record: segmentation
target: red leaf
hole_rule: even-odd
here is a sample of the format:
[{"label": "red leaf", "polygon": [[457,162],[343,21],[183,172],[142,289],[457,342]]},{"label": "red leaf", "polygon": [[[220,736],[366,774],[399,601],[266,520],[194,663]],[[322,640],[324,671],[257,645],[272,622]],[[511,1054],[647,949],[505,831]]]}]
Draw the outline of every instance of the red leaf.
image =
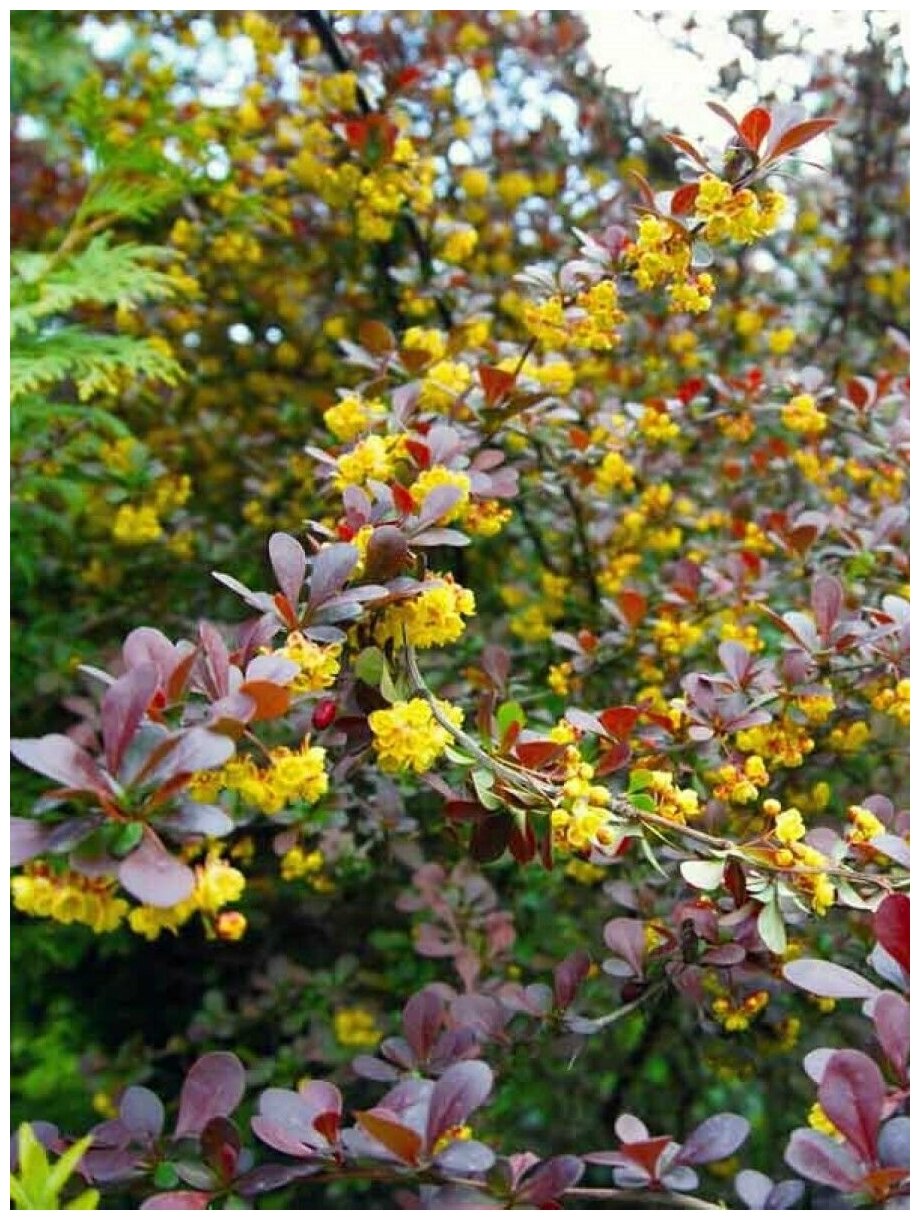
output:
[{"label": "red leaf", "polygon": [[699,191],[699,183],[688,183],[674,191],[671,199],[670,210],[673,215],[686,215],[692,211]]},{"label": "red leaf", "polygon": [[630,628],[635,628],[641,623],[645,615],[647,607],[647,598],[641,593],[634,590],[625,589],[616,597],[616,603]]},{"label": "red leaf", "polygon": [[536,741],[522,742],[518,741],[515,746],[514,753],[516,758],[520,760],[524,766],[530,769],[538,769],[561,754],[564,747],[558,743],[549,741]]},{"label": "red leaf", "polygon": [[621,740],[627,739],[639,716],[638,707],[625,705],[620,707],[608,708],[598,714],[598,718],[610,735],[615,738]]},{"label": "red leaf", "polygon": [[487,405],[494,406],[510,393],[515,384],[516,378],[514,374],[492,366],[480,365],[477,370],[479,378],[485,394]]},{"label": "red leaf", "polygon": [[295,608],[291,604],[287,597],[283,593],[279,592],[273,595],[272,600],[279,617],[284,625],[291,629],[295,629],[299,626],[299,622]]},{"label": "red leaf", "polygon": [[880,944],[909,975],[910,945],[910,899],[904,894],[890,894],[883,901],[875,913],[873,920],[873,931]]},{"label": "red leaf", "polygon": [[421,469],[427,469],[431,463],[431,452],[429,446],[421,442],[407,437],[404,442],[406,448]]},{"label": "red leaf", "polygon": [[826,1115],[863,1159],[870,1164],[875,1162],[878,1131],[886,1096],[886,1087],[879,1068],[867,1055],[855,1050],[840,1050],[831,1055],[818,1087],[818,1099]]},{"label": "red leaf", "polygon": [[405,488],[400,484],[394,482],[390,489],[393,495],[394,502],[395,506],[400,513],[404,515],[412,515],[415,511],[415,502],[409,490]]},{"label": "red leaf", "polygon": [[381,322],[369,318],[360,323],[358,330],[358,338],[361,345],[374,355],[383,355],[394,351],[396,347],[396,340],[391,330]]},{"label": "red leaf", "polygon": [[753,108],[744,115],[739,124],[740,133],[750,149],[756,153],[770,128],[772,120],[769,111],[759,106]]},{"label": "red leaf", "polygon": [[835,125],[836,119],[814,119],[798,124],[786,131],[770,152],[771,161],[802,146],[814,138],[828,130]]}]

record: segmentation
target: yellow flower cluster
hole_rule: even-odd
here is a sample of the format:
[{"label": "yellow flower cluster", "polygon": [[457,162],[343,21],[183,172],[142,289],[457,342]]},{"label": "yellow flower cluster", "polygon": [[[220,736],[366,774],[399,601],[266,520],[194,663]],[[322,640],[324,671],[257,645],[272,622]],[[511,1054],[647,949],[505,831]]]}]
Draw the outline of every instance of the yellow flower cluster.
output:
[{"label": "yellow flower cluster", "polygon": [[769,1004],[769,993],[765,990],[758,990],[745,997],[739,1004],[735,1004],[726,996],[720,996],[712,1002],[712,1013],[726,1032],[738,1032],[746,1030],[754,1019]]},{"label": "yellow flower cluster", "polygon": [[156,508],[149,504],[131,505],[125,504],[118,507],[111,529],[113,540],[124,546],[142,546],[158,540],[162,537],[163,531]]},{"label": "yellow flower cluster", "polygon": [[274,651],[273,655],[282,657],[298,665],[300,670],[291,683],[290,688],[293,693],[303,694],[317,692],[329,688],[334,684],[340,668],[341,644],[321,644],[309,639],[297,630],[288,634],[284,646]]},{"label": "yellow flower cluster", "polygon": [[695,219],[706,221],[701,234],[708,243],[719,244],[730,240],[748,244],[773,232],[785,208],[785,199],[779,192],[767,190],[759,198],[751,189],[743,188],[738,190],[729,183],[708,173],[701,178],[694,206]]},{"label": "yellow flower cluster", "polygon": [[402,447],[402,438],[370,435],[339,456],[337,460],[334,482],[338,491],[352,484],[362,486],[370,480],[386,483],[392,479],[396,460]]},{"label": "yellow flower cluster", "polygon": [[735,739],[738,748],[744,752],[761,755],[768,767],[779,765],[789,768],[801,767],[805,756],[814,749],[814,741],[809,735],[806,728],[787,717],[783,717],[766,724],[739,731]]},{"label": "yellow flower cluster", "polygon": [[902,727],[909,727],[910,721],[910,679],[906,678],[898,681],[894,689],[885,689],[872,698],[872,705],[876,710],[881,711],[897,720]]},{"label": "yellow flower cluster", "polygon": [[461,264],[471,256],[478,243],[478,235],[475,229],[469,226],[454,227],[445,237],[438,251],[438,256],[446,262],[453,264]]},{"label": "yellow flower cluster", "polygon": [[631,492],[635,489],[634,472],[633,468],[620,452],[614,450],[606,454],[595,473],[594,483],[597,490],[603,494],[609,494],[616,490],[627,492]]},{"label": "yellow flower cluster", "polygon": [[280,861],[281,876],[285,881],[304,880],[314,890],[319,893],[331,893],[336,887],[331,878],[323,872],[325,861],[323,853],[317,849],[308,852],[298,845],[285,852]]},{"label": "yellow flower cluster", "polygon": [[566,777],[561,788],[561,802],[552,810],[551,823],[554,844],[559,851],[588,853],[592,848],[604,853],[618,846],[620,840],[612,823],[610,807],[612,795],[605,787],[593,783],[594,768],[583,759],[575,745],[567,747],[563,758]]},{"label": "yellow flower cluster", "polygon": [[612,279],[606,279],[579,293],[571,300],[556,296],[539,303],[528,302],[523,309],[523,322],[530,334],[549,348],[559,350],[572,346],[597,351],[610,351],[620,339],[616,329],[625,321],[625,315],[619,307],[619,296],[616,284]]},{"label": "yellow flower cluster", "polygon": [[757,755],[750,755],[741,766],[734,764],[726,764],[717,770],[714,777],[716,785],[713,793],[718,799],[740,804],[747,804],[757,799],[759,789],[766,787],[769,782],[769,775],[762,759]]},{"label": "yellow flower cluster", "polygon": [[700,811],[698,794],[694,789],[677,787],[672,772],[661,770],[654,770],[647,773],[647,781],[644,790],[655,798],[655,811],[658,815],[681,824],[686,824],[687,819],[699,816]]},{"label": "yellow flower cluster", "polygon": [[679,426],[669,415],[667,409],[662,406],[650,406],[645,407],[636,424],[636,428],[645,441],[652,445],[659,444],[669,444],[678,438],[680,434]]},{"label": "yellow flower cluster", "polygon": [[652,635],[661,653],[667,656],[679,656],[689,651],[697,644],[704,634],[703,627],[678,618],[674,616],[662,616],[654,621],[652,628]]},{"label": "yellow flower cluster", "polygon": [[386,413],[386,404],[380,399],[365,400],[356,395],[348,395],[324,412],[323,418],[327,428],[339,441],[350,442],[370,429],[373,423],[384,417]]},{"label": "yellow flower cluster", "polygon": [[493,537],[499,533],[512,517],[512,510],[494,499],[490,500],[471,502],[467,507],[463,522],[464,529],[475,536],[484,537]]},{"label": "yellow flower cluster", "polygon": [[128,919],[132,931],[153,942],[164,931],[175,933],[196,913],[202,913],[209,934],[216,934],[222,939],[236,940],[242,936],[246,927],[245,918],[238,912],[224,912],[222,908],[239,900],[245,889],[246,882],[243,874],[222,859],[219,848],[213,848],[208,853],[205,861],[195,867],[195,887],[188,899],[171,907],[138,906],[131,910]]},{"label": "yellow flower cluster", "polygon": [[814,397],[809,394],[802,394],[794,397],[780,409],[783,424],[792,431],[805,436],[819,436],[826,430],[828,423],[826,415],[818,409]]},{"label": "yellow flower cluster", "polygon": [[[408,701],[397,701],[391,707],[372,712],[368,719],[379,764],[384,771],[393,772],[412,770],[419,774],[429,770],[451,741],[451,734],[435,718],[427,700],[415,698]],[[436,706],[449,723],[459,728],[463,718],[463,712],[446,701],[438,700]]]},{"label": "yellow flower cluster", "polygon": [[825,915],[833,904],[836,896],[835,888],[827,874],[821,870],[828,865],[827,859],[819,852],[802,841],[807,831],[801,812],[793,807],[783,809],[778,801],[769,799],[763,802],[763,812],[774,820],[773,836],[781,845],[774,853],[775,863],[782,868],[812,870],[808,872],[796,872],[794,878],[795,886],[811,898],[812,909],[819,915]]},{"label": "yellow flower cluster", "polygon": [[851,843],[868,843],[877,836],[885,833],[885,826],[870,810],[858,805],[851,805],[848,810],[847,817],[851,824],[847,837]]},{"label": "yellow flower cluster", "polygon": [[115,882],[108,878],[91,878],[72,871],[57,873],[43,863],[32,863],[10,881],[15,908],[32,916],[52,919],[63,924],[78,923],[91,928],[94,933],[99,934],[115,930],[121,923],[130,907],[124,899],[115,896]]},{"label": "yellow flower cluster", "polygon": [[448,410],[472,385],[472,372],[462,361],[439,360],[427,370],[421,384],[419,395],[419,403],[422,409],[439,412]]},{"label": "yellow flower cluster", "polygon": [[471,486],[470,476],[461,471],[453,471],[439,464],[421,472],[417,477],[409,489],[416,507],[420,508],[431,491],[438,487],[444,486],[455,487],[462,493],[450,510],[440,519],[441,523],[450,523],[462,517],[469,503]]},{"label": "yellow flower cluster", "polygon": [[359,1007],[350,1007],[337,1010],[333,1018],[333,1030],[336,1039],[341,1046],[368,1049],[375,1047],[379,1042],[382,1035],[377,1026],[373,1014],[367,1010]]},{"label": "yellow flower cluster", "polygon": [[270,816],[279,813],[295,801],[314,804],[328,791],[328,778],[325,768],[326,751],[321,747],[311,747],[306,739],[298,751],[279,746],[269,752],[270,764],[265,768],[259,769],[250,756],[234,758],[222,768],[196,773],[189,785],[189,794],[196,800],[213,803],[221,791],[236,793],[243,801]]},{"label": "yellow flower cluster", "polygon": [[863,720],[854,720],[845,725],[838,726],[831,731],[828,738],[828,745],[836,754],[855,754],[862,750],[871,737],[871,731],[867,722]]},{"label": "yellow flower cluster", "polygon": [[691,258],[691,254],[686,235],[680,227],[656,216],[646,215],[639,220],[637,238],[628,250],[628,256],[638,287],[646,292],[667,283],[682,283],[688,278]]},{"label": "yellow flower cluster", "polygon": [[671,284],[667,287],[667,293],[671,299],[669,308],[675,312],[698,314],[706,312],[711,308],[713,296],[715,292],[715,282],[710,274],[702,273]]},{"label": "yellow flower cluster", "polygon": [[429,577],[425,587],[417,596],[389,606],[382,612],[375,626],[374,637],[378,644],[383,645],[391,641],[400,646],[405,638],[412,646],[429,647],[449,644],[459,639],[465,629],[464,615],[468,617],[475,613],[475,598],[471,591],[455,583],[451,575],[441,577]]}]

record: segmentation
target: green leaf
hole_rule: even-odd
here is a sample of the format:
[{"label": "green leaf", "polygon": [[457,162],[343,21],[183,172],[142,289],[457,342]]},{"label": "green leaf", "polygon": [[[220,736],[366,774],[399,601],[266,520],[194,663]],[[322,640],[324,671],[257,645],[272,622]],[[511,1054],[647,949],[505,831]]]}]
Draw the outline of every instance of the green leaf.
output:
[{"label": "green leaf", "polygon": [[655,799],[650,796],[640,793],[628,793],[629,800],[633,807],[642,812],[654,813],[656,809]]},{"label": "green leaf", "polygon": [[773,899],[762,908],[757,921],[757,930],[766,947],[773,953],[779,956],[786,952],[787,940],[785,928],[781,912],[777,901]]},{"label": "green leaf", "polygon": [[627,790],[628,794],[641,791],[648,788],[652,780],[652,772],[644,769],[637,769],[631,773]]},{"label": "green leaf", "polygon": [[373,686],[379,686],[386,664],[382,651],[376,647],[367,647],[360,652],[354,662],[354,671],[357,678],[368,685]]},{"label": "green leaf", "polygon": [[513,723],[517,723],[523,728],[526,724],[526,714],[520,703],[516,701],[506,701],[499,706],[496,712],[496,720],[501,734],[505,733]]},{"label": "green leaf", "polygon": [[724,861],[720,860],[692,860],[681,863],[680,868],[681,874],[688,883],[695,888],[706,891],[716,890],[721,884],[724,872]]}]

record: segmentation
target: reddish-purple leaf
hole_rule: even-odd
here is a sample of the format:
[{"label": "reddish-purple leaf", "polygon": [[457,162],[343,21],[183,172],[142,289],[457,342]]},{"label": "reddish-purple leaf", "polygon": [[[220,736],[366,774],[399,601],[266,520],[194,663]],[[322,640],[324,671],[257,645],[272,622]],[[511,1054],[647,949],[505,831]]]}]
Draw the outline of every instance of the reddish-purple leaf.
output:
[{"label": "reddish-purple leaf", "polygon": [[49,734],[40,738],[26,739],[12,739],[10,745],[13,756],[24,765],[75,790],[96,792],[108,790],[103,774],[89,754],[69,738],[61,734]]},{"label": "reddish-purple leaf", "polygon": [[323,1168],[322,1162],[311,1164],[286,1165],[276,1164],[269,1164],[258,1166],[235,1180],[234,1187],[235,1192],[245,1197],[266,1193],[280,1189],[294,1181],[310,1176]]},{"label": "reddish-purple leaf", "polygon": [[411,997],[404,1007],[403,1014],[403,1025],[409,1044],[420,1061],[426,1061],[436,1041],[443,1024],[446,1006],[443,998],[434,988],[426,987]]},{"label": "reddish-purple leaf", "polygon": [[291,535],[281,532],[271,534],[268,542],[269,558],[279,587],[292,607],[296,609],[306,574],[307,564],[306,554],[300,543]]},{"label": "reddish-purple leaf", "polygon": [[591,965],[590,956],[583,950],[579,949],[564,959],[554,970],[554,995],[556,1006],[564,1011],[572,1004],[582,983],[588,975]]},{"label": "reddish-purple leaf", "polygon": [[836,999],[866,999],[877,995],[879,990],[876,985],[852,971],[834,963],[817,959],[801,958],[785,964],[782,969],[785,978],[794,985],[819,996]]},{"label": "reddish-purple leaf", "polygon": [[815,119],[800,123],[788,129],[770,151],[770,160],[775,159],[800,147],[814,138],[828,130],[835,125],[836,119]]},{"label": "reddish-purple leaf", "polygon": [[822,573],[814,578],[811,593],[811,606],[817,628],[823,640],[827,640],[842,611],[844,603],[844,594],[841,584],[834,576]]},{"label": "reddish-purple leaf", "polygon": [[460,1176],[485,1172],[495,1163],[495,1154],[492,1149],[479,1141],[458,1139],[452,1142],[437,1155],[435,1161],[439,1169],[448,1173]]},{"label": "reddish-purple leaf", "polygon": [[560,1155],[546,1160],[527,1173],[521,1186],[515,1193],[515,1202],[534,1208],[543,1209],[550,1203],[558,1199],[561,1194],[577,1184],[584,1172],[584,1163],[577,1157],[569,1155]]},{"label": "reddish-purple leaf", "polygon": [[733,1154],[747,1138],[750,1131],[750,1123],[741,1116],[730,1113],[719,1113],[708,1118],[695,1128],[681,1148],[677,1161],[684,1164],[704,1164],[725,1159]]},{"label": "reddish-purple leaf", "polygon": [[868,1056],[856,1050],[842,1050],[834,1053],[829,1060],[818,1088],[818,1099],[826,1115],[867,1163],[875,1162],[877,1137],[886,1095],[886,1087],[879,1068]]},{"label": "reddish-purple leaf", "polygon": [[771,116],[768,110],[763,107],[757,106],[748,111],[740,121],[739,126],[740,133],[750,149],[756,153],[771,127]]},{"label": "reddish-purple leaf", "polygon": [[798,1128],[792,1134],[784,1154],[786,1162],[791,1168],[809,1180],[845,1192],[855,1190],[860,1184],[865,1174],[848,1147],[839,1144],[824,1133],[807,1128]]},{"label": "reddish-purple leaf", "polygon": [[873,932],[881,945],[909,975],[910,945],[910,900],[905,894],[888,894],[876,911],[873,920]]},{"label": "reddish-purple leaf", "polygon": [[158,671],[153,664],[142,664],[130,670],[105,691],[101,704],[101,723],[106,763],[111,774],[116,775],[119,770],[126,750],[133,738],[159,685]]},{"label": "reddish-purple leaf", "polygon": [[164,751],[161,759],[150,773],[161,783],[180,775],[207,770],[223,765],[235,752],[234,742],[228,735],[215,732],[201,726],[194,726],[173,739],[176,743],[168,752]]},{"label": "reddish-purple leaf", "polygon": [[345,543],[334,543],[324,546],[312,559],[308,608],[312,610],[340,592],[358,563],[359,553],[355,546]]},{"label": "reddish-purple leaf", "polygon": [[433,488],[428,494],[423,502],[418,515],[417,529],[421,530],[433,525],[451,511],[455,506],[463,494],[459,488],[445,484]]},{"label": "reddish-purple leaf", "polygon": [[211,1196],[209,1192],[195,1191],[185,1191],[178,1190],[158,1194],[150,1197],[140,1204],[140,1210],[206,1210],[210,1201]]},{"label": "reddish-purple leaf", "polygon": [[199,1134],[212,1118],[229,1116],[236,1109],[245,1092],[245,1071],[239,1059],[229,1052],[214,1052],[201,1057],[189,1071],[181,1091],[179,1112],[175,1134],[177,1138]]},{"label": "reddish-purple leaf", "polygon": [[152,831],[146,829],[139,847],[120,863],[117,876],[123,887],[142,903],[157,907],[170,907],[182,902],[191,895],[195,884],[194,874],[189,867],[170,854]]},{"label": "reddish-purple leaf", "polygon": [[439,1079],[433,1090],[430,1103],[426,1131],[426,1147],[431,1148],[448,1128],[463,1124],[470,1113],[483,1104],[492,1089],[493,1075],[491,1069],[481,1061],[468,1061],[452,1065]]},{"label": "reddish-purple leaf", "polygon": [[907,1061],[909,1052],[910,1030],[910,1007],[908,1002],[895,992],[883,991],[872,1005],[871,1015],[882,1050],[901,1083],[907,1084]]}]

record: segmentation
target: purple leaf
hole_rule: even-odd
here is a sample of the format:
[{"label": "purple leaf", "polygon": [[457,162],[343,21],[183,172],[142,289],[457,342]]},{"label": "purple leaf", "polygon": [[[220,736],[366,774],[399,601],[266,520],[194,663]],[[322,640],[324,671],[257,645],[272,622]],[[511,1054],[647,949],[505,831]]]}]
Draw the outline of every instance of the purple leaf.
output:
[{"label": "purple leaf", "polygon": [[116,775],[120,769],[125,751],[131,742],[159,685],[159,676],[154,664],[142,664],[130,670],[105,691],[101,704],[101,723],[106,763],[111,774]]},{"label": "purple leaf", "polygon": [[584,1164],[577,1156],[561,1155],[549,1159],[531,1170],[526,1176],[522,1185],[515,1195],[515,1202],[540,1209],[559,1198],[562,1193],[577,1184],[584,1172]]},{"label": "purple leaf", "polygon": [[880,1071],[876,1064],[863,1053],[855,1050],[842,1050],[834,1053],[829,1060],[818,1088],[818,1099],[826,1115],[867,1163],[875,1162],[877,1137],[886,1095],[886,1087]]},{"label": "purple leaf", "polygon": [[491,1069],[481,1061],[468,1061],[451,1066],[438,1081],[431,1095],[426,1132],[426,1147],[431,1148],[448,1128],[463,1124],[469,1114],[483,1104],[492,1089],[493,1077]]},{"label": "purple leaf", "polygon": [[10,820],[10,864],[14,867],[21,865],[44,851],[49,832],[48,828],[35,821],[13,816]]},{"label": "purple leaf", "polygon": [[836,578],[828,574],[819,574],[814,580],[811,593],[811,606],[817,628],[822,638],[827,640],[843,609],[844,597],[842,586]]},{"label": "purple leaf", "polygon": [[177,1138],[199,1134],[213,1117],[228,1117],[235,1110],[245,1092],[245,1074],[242,1064],[236,1056],[227,1052],[214,1052],[204,1056],[193,1065],[184,1082],[180,1097],[180,1105],[175,1134]]},{"label": "purple leaf", "polygon": [[807,1128],[798,1128],[792,1134],[784,1154],[786,1162],[791,1168],[809,1180],[845,1192],[857,1189],[863,1178],[863,1170],[848,1147],[839,1144],[823,1133]]},{"label": "purple leaf", "polygon": [[884,1124],[879,1134],[878,1145],[878,1155],[880,1164],[885,1167],[902,1168],[909,1169],[910,1159],[910,1119],[903,1115],[894,1118]]},{"label": "purple leaf", "polygon": [[200,726],[196,726],[182,732],[180,736],[174,738],[175,744],[155,766],[152,773],[158,781],[164,782],[179,775],[208,770],[223,765],[235,752],[234,742],[229,737]]},{"label": "purple leaf", "polygon": [[132,1135],[145,1139],[155,1138],[161,1133],[165,1119],[164,1107],[157,1096],[150,1090],[141,1086],[131,1086],[125,1091],[120,1102],[119,1115],[121,1123]]},{"label": "purple leaf", "polygon": [[646,1125],[634,1115],[627,1113],[623,1113],[616,1119],[614,1130],[619,1139],[625,1144],[640,1142],[647,1140],[649,1135]]},{"label": "purple leaf", "polygon": [[308,608],[312,610],[340,592],[359,561],[359,553],[357,548],[348,543],[334,543],[324,546],[314,557],[312,562]]},{"label": "purple leaf", "polygon": [[233,577],[214,570],[211,574],[213,578],[238,595],[249,605],[263,613],[274,613],[275,607],[272,597],[267,592],[254,592]]},{"label": "purple leaf", "polygon": [[424,1062],[428,1057],[436,1041],[443,1023],[446,1007],[444,999],[432,988],[424,988],[409,999],[403,1011],[403,1023],[407,1039],[418,1060]]},{"label": "purple leaf", "polygon": [[746,1139],[750,1131],[750,1123],[741,1116],[730,1113],[719,1113],[708,1118],[695,1128],[683,1145],[677,1159],[680,1164],[704,1164],[725,1159],[733,1154]]},{"label": "purple leaf", "polygon": [[323,1081],[311,1081],[301,1093],[273,1087],[264,1091],[259,1100],[259,1114],[253,1117],[251,1125],[256,1135],[271,1147],[293,1156],[308,1157],[317,1152],[327,1150],[331,1145],[326,1131],[318,1129],[316,1123],[320,1116],[335,1115],[332,1134],[337,1135],[338,1118],[341,1113],[342,1099],[336,1087]]},{"label": "purple leaf", "polygon": [[603,930],[604,941],[614,954],[627,962],[635,976],[643,977],[643,964],[646,950],[645,925],[642,920],[633,919],[625,917],[619,917],[608,921]]},{"label": "purple leaf", "polygon": [[899,1082],[907,1084],[907,1062],[910,1038],[910,1007],[908,1002],[895,992],[883,991],[874,1002],[871,1009],[871,1015],[882,1051],[894,1070]]},{"label": "purple leaf", "polygon": [[436,1156],[435,1163],[440,1169],[448,1173],[463,1176],[474,1173],[482,1173],[491,1168],[495,1161],[495,1153],[487,1145],[475,1140],[455,1140]]},{"label": "purple leaf", "polygon": [[582,983],[588,975],[591,964],[589,955],[583,950],[577,950],[559,963],[554,972],[554,996],[557,1007],[564,1010],[572,1004]]},{"label": "purple leaf", "polygon": [[774,1186],[767,1195],[763,1205],[765,1210],[783,1210],[795,1208],[799,1205],[804,1191],[804,1185],[799,1179],[785,1179]]},{"label": "purple leaf", "polygon": [[747,1208],[754,1210],[762,1210],[767,1197],[774,1184],[771,1178],[759,1171],[746,1169],[739,1172],[734,1179],[735,1191]]},{"label": "purple leaf", "polygon": [[77,790],[97,792],[108,790],[105,778],[90,755],[69,738],[61,734],[49,734],[40,738],[30,739],[12,739],[10,745],[12,754],[18,761],[37,772]]},{"label": "purple leaf", "polygon": [[210,1201],[211,1196],[209,1192],[195,1191],[184,1191],[179,1190],[161,1193],[150,1197],[141,1203],[139,1210],[206,1210]]},{"label": "purple leaf", "polygon": [[850,970],[834,963],[817,959],[802,958],[788,963],[782,967],[785,978],[794,985],[819,996],[836,999],[846,999],[850,998],[865,999],[877,995],[879,990],[873,983]]},{"label": "purple leaf", "polygon": [[445,484],[434,488],[427,495],[418,514],[417,529],[424,529],[432,525],[447,514],[456,504],[463,494],[459,488]]},{"label": "purple leaf", "polygon": [[270,536],[268,546],[270,561],[279,587],[296,613],[300,595],[306,574],[307,561],[305,551],[299,542],[288,533],[276,532]]},{"label": "purple leaf", "polygon": [[360,1077],[384,1083],[390,1083],[398,1078],[398,1072],[393,1066],[373,1056],[364,1054],[356,1056],[351,1065],[353,1071]]},{"label": "purple leaf", "polygon": [[444,527],[432,527],[413,535],[412,540],[414,545],[422,547],[449,546],[464,547],[470,545],[471,539],[465,534],[458,530]]},{"label": "purple leaf", "polygon": [[265,1193],[282,1188],[292,1182],[319,1172],[323,1167],[321,1163],[292,1165],[268,1164],[256,1167],[237,1179],[234,1184],[235,1192],[245,1197]]},{"label": "purple leaf", "polygon": [[147,829],[139,847],[122,861],[118,870],[119,882],[136,898],[148,905],[159,907],[168,907],[176,905],[189,897],[194,889],[195,879],[193,871],[169,853],[157,837]]}]

